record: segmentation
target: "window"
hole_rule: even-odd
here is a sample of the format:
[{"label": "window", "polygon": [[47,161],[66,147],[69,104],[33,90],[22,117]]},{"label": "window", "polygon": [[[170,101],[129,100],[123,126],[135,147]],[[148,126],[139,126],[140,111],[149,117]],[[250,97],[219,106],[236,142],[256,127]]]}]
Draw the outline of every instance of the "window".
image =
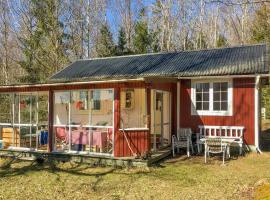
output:
[{"label": "window", "polygon": [[[146,119],[146,93],[145,89],[139,89],[141,88],[132,89],[134,88],[130,89],[121,89],[121,99],[120,97],[121,109],[120,111],[121,115],[121,128],[127,129],[128,127],[129,129],[136,128],[147,128]],[[130,97],[130,93],[131,91],[131,95]],[[131,102],[131,107],[130,105]]]},{"label": "window", "polygon": [[69,152],[96,153],[113,154],[113,125],[114,93],[113,89],[93,89],[91,90],[58,91],[54,92],[54,150],[61,152]]},{"label": "window", "polygon": [[232,87],[231,80],[221,81],[192,81],[192,94],[191,92],[192,104],[191,109],[192,115],[221,115],[219,116],[226,115],[224,116],[232,115]]},{"label": "window", "polygon": [[199,110],[209,110],[209,92],[210,84],[208,83],[196,83],[196,109]]},{"label": "window", "polygon": [[93,106],[93,110],[101,110],[101,104],[100,97],[101,99],[100,94],[100,90],[93,90],[92,92]]},{"label": "window", "polygon": [[219,82],[217,83],[213,83],[213,110],[218,111],[226,111],[228,108],[228,83],[226,82]]}]

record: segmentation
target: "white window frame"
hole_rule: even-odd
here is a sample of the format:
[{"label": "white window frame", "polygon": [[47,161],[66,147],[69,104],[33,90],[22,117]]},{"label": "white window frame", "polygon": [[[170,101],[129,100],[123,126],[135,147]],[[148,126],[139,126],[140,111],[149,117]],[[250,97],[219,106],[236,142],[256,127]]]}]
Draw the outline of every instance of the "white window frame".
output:
[{"label": "white window frame", "polygon": [[[225,79],[221,80],[215,79],[216,80],[211,79],[209,80],[192,80],[191,83],[191,113],[192,115],[217,116],[232,116],[233,114],[233,90],[232,79]],[[228,109],[225,111],[215,111],[213,108],[213,83],[217,83],[218,82],[227,82],[228,84],[228,92],[227,96],[228,102]],[[210,84],[209,93],[209,110],[196,110],[196,84],[199,83],[208,83]]]}]

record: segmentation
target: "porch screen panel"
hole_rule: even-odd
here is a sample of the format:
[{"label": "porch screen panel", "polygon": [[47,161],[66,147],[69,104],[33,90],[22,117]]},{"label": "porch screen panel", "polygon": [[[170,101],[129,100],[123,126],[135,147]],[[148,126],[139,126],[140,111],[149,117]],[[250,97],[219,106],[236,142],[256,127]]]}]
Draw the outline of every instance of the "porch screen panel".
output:
[{"label": "porch screen panel", "polygon": [[121,112],[120,110],[121,116],[121,128],[145,128],[147,127],[146,120],[146,90],[144,89],[135,89],[131,88],[133,89],[121,89],[121,100],[120,98],[121,104]]},{"label": "porch screen panel", "polygon": [[48,140],[48,100],[48,93],[46,92],[42,93],[38,93],[38,110],[37,125],[38,129],[37,142],[37,148],[40,150],[46,151],[47,150]]},{"label": "porch screen panel", "polygon": [[3,148],[7,148],[12,145],[13,141],[13,134],[12,123],[13,119],[12,110],[12,104],[13,96],[10,94],[0,94],[0,141],[1,139],[0,149]]},{"label": "porch screen panel", "polygon": [[84,126],[89,125],[89,100],[88,96],[89,92],[87,91],[72,91],[71,94],[70,110],[71,114],[70,120],[72,121],[68,122],[72,125]]},{"label": "porch screen panel", "polygon": [[19,131],[20,139],[20,147],[35,148],[36,148],[36,135],[37,129],[36,125],[37,119],[37,100],[36,95],[32,94],[20,94],[19,103],[19,123],[17,126]]},{"label": "porch screen panel", "polygon": [[54,124],[57,125],[63,125],[65,126],[69,124],[69,108],[70,96],[70,92],[68,91],[69,92],[64,91],[66,92],[55,92],[54,101]]},{"label": "porch screen panel", "polygon": [[98,89],[96,90],[91,90],[90,93],[90,125],[93,126],[104,126],[108,127],[113,125],[113,101],[114,97],[113,90],[109,89],[100,90]]},{"label": "porch screen panel", "polygon": [[12,95],[8,94],[0,94],[0,111],[1,109],[0,116],[0,123],[2,124],[6,123],[11,124],[12,122]]},{"label": "porch screen panel", "polygon": [[69,150],[69,122],[70,114],[69,116],[70,104],[70,91],[64,91],[62,92],[55,92],[54,99],[54,146],[54,150],[59,151],[65,151]]}]

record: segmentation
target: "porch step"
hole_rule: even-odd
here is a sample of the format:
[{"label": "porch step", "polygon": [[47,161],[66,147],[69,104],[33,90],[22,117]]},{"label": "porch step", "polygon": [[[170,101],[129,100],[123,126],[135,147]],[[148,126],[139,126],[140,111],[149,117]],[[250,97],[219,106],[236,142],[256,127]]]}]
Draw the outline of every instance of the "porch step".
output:
[{"label": "porch step", "polygon": [[150,166],[156,163],[157,163],[162,160],[166,158],[167,157],[169,157],[172,153],[171,148],[169,147],[165,148],[167,149],[163,149],[156,152],[152,154],[151,158],[148,161],[148,166]]}]

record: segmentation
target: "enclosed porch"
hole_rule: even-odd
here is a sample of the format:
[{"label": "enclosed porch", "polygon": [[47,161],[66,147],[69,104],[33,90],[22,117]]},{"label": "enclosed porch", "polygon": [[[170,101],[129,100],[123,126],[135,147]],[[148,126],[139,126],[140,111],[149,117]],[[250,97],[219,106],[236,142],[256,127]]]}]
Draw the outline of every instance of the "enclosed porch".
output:
[{"label": "enclosed porch", "polygon": [[0,149],[5,150],[14,151],[54,153],[86,155],[121,158],[121,157],[146,158],[151,154],[167,147],[171,145],[171,133],[175,130],[174,115],[177,112],[172,112],[172,105],[176,98],[173,92],[176,88],[176,83],[166,83],[158,84],[154,82],[140,81],[118,81],[116,82],[106,82],[61,84],[61,83],[52,84],[12,86],[4,86],[0,88]]}]

